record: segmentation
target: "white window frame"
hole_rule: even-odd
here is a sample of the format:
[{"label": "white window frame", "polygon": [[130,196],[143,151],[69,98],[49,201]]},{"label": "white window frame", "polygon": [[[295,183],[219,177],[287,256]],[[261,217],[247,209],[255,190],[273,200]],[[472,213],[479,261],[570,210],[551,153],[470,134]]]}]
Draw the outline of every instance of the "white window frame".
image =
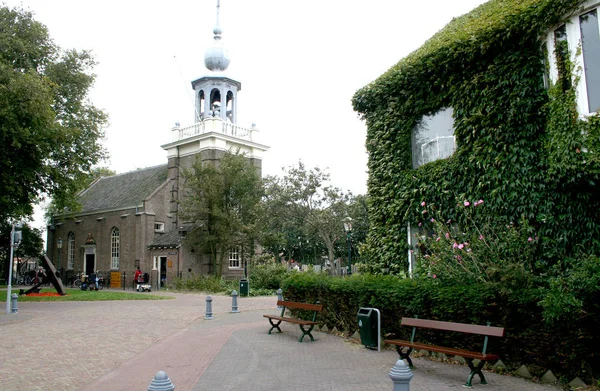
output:
[{"label": "white window frame", "polygon": [[165,230],[165,224],[161,222],[155,222],[154,224],[154,228],[155,232],[159,233],[163,233]]},{"label": "white window frame", "polygon": [[229,269],[240,269],[242,268],[241,257],[241,246],[234,246],[229,249],[228,255],[229,263]]},{"label": "white window frame", "polygon": [[[411,153],[416,154],[421,156],[416,160],[422,160],[419,165],[415,165],[415,157],[413,154],[412,165],[414,169],[418,168],[428,163],[441,159],[447,158],[453,155],[456,150],[456,138],[454,134],[455,129],[454,124],[454,111],[452,107],[442,107],[435,113],[431,115],[424,115],[420,121],[427,123],[427,127],[430,127],[432,123],[439,122],[439,119],[436,120],[436,116],[443,114],[448,111],[450,111],[450,116],[452,119],[452,123],[451,127],[452,135],[440,135],[441,130],[436,131],[435,136],[419,144],[415,134],[416,127],[412,129],[411,142]],[[451,150],[448,154],[442,155],[440,152],[440,141],[444,140],[451,140],[452,144]],[[429,156],[424,152],[428,146],[433,146],[435,143],[435,154],[432,154],[427,160],[422,158]],[[431,133],[429,137],[434,136]]]},{"label": "white window frame", "polygon": [[68,270],[72,270],[74,269],[75,247],[75,236],[73,232],[69,232],[67,242],[67,268]]},{"label": "white window frame", "polygon": [[118,270],[120,265],[120,233],[119,228],[113,227],[111,231],[111,239],[110,243],[111,245],[110,249],[111,253],[111,264],[110,266],[111,270]]},{"label": "white window frame", "polygon": [[[596,9],[598,17],[600,18],[600,2],[597,0],[590,0],[583,4],[579,12],[567,18],[564,22],[566,28],[568,48],[571,62],[573,63],[575,74],[571,76],[574,79],[578,77],[578,82],[575,86],[575,80],[571,81],[576,89],[577,97],[576,101],[577,107],[577,111],[582,119],[595,114],[595,112],[590,112],[587,91],[587,83],[584,68],[583,50],[580,49],[582,41],[579,17],[580,16]],[[556,60],[554,34],[555,30],[562,26],[562,24],[553,28],[546,35],[546,45],[548,49],[549,65],[549,78],[552,83],[556,83],[558,79],[558,70]]]}]

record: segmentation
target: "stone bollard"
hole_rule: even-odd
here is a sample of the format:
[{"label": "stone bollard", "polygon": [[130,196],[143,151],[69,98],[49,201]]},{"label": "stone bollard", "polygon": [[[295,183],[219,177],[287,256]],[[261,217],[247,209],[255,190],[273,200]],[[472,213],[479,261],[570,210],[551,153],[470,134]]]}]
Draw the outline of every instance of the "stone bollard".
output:
[{"label": "stone bollard", "polygon": [[238,306],[237,297],[238,299],[238,292],[235,290],[233,290],[231,295],[232,297],[232,308],[231,312],[234,313],[239,313]]},{"label": "stone bollard", "polygon": [[12,307],[11,313],[15,314],[18,313],[18,295],[15,293],[14,292],[11,296],[11,309]]},{"label": "stone bollard", "polygon": [[148,386],[148,391],[171,391],[175,390],[175,386],[164,371],[159,371],[155,376],[152,381],[149,387]]},{"label": "stone bollard", "polygon": [[212,298],[210,295],[206,297],[206,308],[205,319],[210,320],[214,319],[213,318],[212,307]]},{"label": "stone bollard", "polygon": [[[277,291],[277,297],[278,301],[283,301],[282,290],[280,287]],[[280,309],[283,307],[281,306],[276,307]]]},{"label": "stone bollard", "polygon": [[404,361],[400,359],[396,363],[394,367],[390,370],[389,376],[394,384],[393,391],[410,391],[410,382],[414,375],[410,370],[408,366]]}]

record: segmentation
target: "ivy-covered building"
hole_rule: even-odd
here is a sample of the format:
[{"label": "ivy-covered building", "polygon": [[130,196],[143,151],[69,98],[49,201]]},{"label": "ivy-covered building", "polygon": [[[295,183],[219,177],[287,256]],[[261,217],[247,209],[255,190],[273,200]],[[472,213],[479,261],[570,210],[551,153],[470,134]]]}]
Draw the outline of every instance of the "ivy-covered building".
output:
[{"label": "ivy-covered building", "polygon": [[417,238],[431,230],[431,219],[422,205],[432,206],[452,224],[467,225],[463,206],[484,200],[476,221],[493,225],[526,224],[531,236],[525,241],[535,243],[534,268],[541,270],[574,262],[581,257],[600,253],[600,30],[599,26],[600,0],[491,0],[469,13],[454,19],[420,48],[403,59],[373,82],[356,92],[353,98],[354,108],[366,122],[369,178],[368,185],[370,228],[366,251],[372,271],[402,274],[416,269]]}]

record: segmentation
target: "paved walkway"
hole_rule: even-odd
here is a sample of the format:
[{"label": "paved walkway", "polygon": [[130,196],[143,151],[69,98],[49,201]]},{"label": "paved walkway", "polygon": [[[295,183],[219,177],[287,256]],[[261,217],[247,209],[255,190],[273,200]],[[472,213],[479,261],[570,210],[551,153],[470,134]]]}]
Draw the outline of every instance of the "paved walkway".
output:
[{"label": "paved walkway", "polygon": [[[144,301],[19,303],[19,314],[0,314],[0,390],[28,391],[39,390],[127,391],[146,390],[157,371],[164,370],[175,384],[177,391],[238,390],[308,390],[312,391],[393,390],[388,374],[398,357],[393,350],[375,351],[367,350],[358,342],[319,332],[313,333],[318,341],[298,343],[299,328],[291,324],[282,325],[283,333],[268,334],[268,321],[261,316],[266,313],[277,313],[275,297],[239,298],[240,313],[231,314],[231,298],[213,295],[213,320],[204,320],[205,295],[165,293],[174,296],[176,300]],[[466,366],[439,363],[416,358],[411,391],[440,391],[461,389],[468,373]],[[488,386],[479,385],[477,376],[473,388],[489,391],[558,391],[558,387],[535,384],[519,378],[487,373]]]}]

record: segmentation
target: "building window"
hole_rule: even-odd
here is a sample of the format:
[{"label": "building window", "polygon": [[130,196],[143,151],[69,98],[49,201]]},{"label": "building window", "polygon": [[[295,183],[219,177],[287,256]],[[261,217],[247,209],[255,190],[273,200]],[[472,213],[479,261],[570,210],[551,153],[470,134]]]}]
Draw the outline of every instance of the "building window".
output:
[{"label": "building window", "polygon": [[67,248],[67,269],[71,269],[70,270],[74,269],[75,244],[75,236],[73,232],[68,233]]},{"label": "building window", "polygon": [[164,232],[165,224],[161,222],[156,222],[154,225],[155,232]]},{"label": "building window", "polygon": [[[583,116],[588,116],[600,110],[600,25],[598,21],[598,15],[600,8],[596,0],[595,5],[590,6],[592,2],[588,1],[585,13],[569,17],[562,26],[548,33],[546,43],[548,50],[547,54],[550,65],[550,78],[553,83],[559,83],[563,89],[575,88],[577,93],[577,110]],[[576,72],[569,78],[564,77],[565,71],[569,61],[573,63],[572,69]],[[578,85],[573,85],[576,81]]]},{"label": "building window", "polygon": [[453,110],[452,108],[445,108],[430,116],[424,116],[414,128],[412,134],[412,152],[413,168],[417,168],[424,164],[451,156],[454,152],[456,147],[455,144]]},{"label": "building window", "polygon": [[600,29],[598,21],[598,8],[579,16],[582,48],[582,54],[584,66],[584,73],[588,104],[588,112],[591,113],[598,111],[600,108]]},{"label": "building window", "polygon": [[120,253],[120,234],[118,228],[113,228],[111,235],[111,269],[119,269]]},{"label": "building window", "polygon": [[233,246],[229,251],[229,268],[232,269],[237,269],[241,268],[240,257],[241,253],[240,249],[241,250],[240,246]]}]

